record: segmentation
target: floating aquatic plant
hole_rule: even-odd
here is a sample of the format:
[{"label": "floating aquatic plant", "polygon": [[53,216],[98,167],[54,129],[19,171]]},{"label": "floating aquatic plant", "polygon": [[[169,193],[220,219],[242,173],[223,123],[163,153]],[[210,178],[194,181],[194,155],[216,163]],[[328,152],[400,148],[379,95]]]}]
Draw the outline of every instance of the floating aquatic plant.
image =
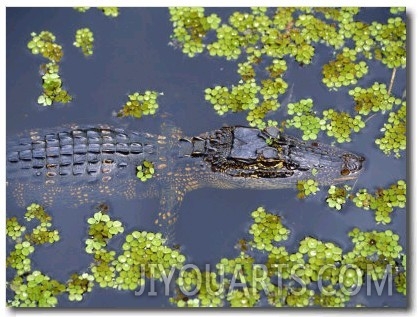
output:
[{"label": "floating aquatic plant", "polygon": [[331,185],[329,189],[328,190],[328,195],[326,199],[327,204],[328,203],[329,208],[334,208],[338,210],[341,210],[342,206],[346,203],[346,199],[348,198],[351,187],[347,186],[347,185],[339,187],[340,186]]},{"label": "floating aquatic plant", "polygon": [[48,230],[48,228],[52,225],[49,223],[42,223],[36,227],[32,230],[32,233],[25,236],[26,240],[35,245],[40,244],[51,243],[51,244],[60,240],[60,238],[58,230]]},{"label": "floating aquatic plant", "polygon": [[81,13],[83,13],[90,9],[90,7],[74,7],[73,9]]},{"label": "floating aquatic plant", "polygon": [[85,56],[89,56],[93,54],[93,46],[94,38],[93,34],[89,28],[84,28],[76,30],[75,41],[73,44],[75,46],[81,48],[82,51]]},{"label": "floating aquatic plant", "polygon": [[348,92],[353,97],[355,104],[355,111],[362,115],[367,115],[371,112],[380,112],[384,113],[387,111],[392,110],[393,106],[401,104],[401,100],[392,96],[388,91],[385,84],[376,82],[371,86],[367,88],[356,87]]},{"label": "floating aquatic plant", "polygon": [[140,118],[144,115],[151,115],[155,114],[158,108],[157,97],[162,94],[155,91],[151,91],[147,90],[142,94],[138,92],[128,95],[129,101],[124,104],[122,109],[118,112],[117,116],[122,117],[131,116],[136,118]]},{"label": "floating aquatic plant", "polygon": [[406,102],[402,102],[401,107],[395,112],[390,112],[389,117],[387,121],[381,130],[384,134],[382,138],[376,139],[375,142],[383,152],[387,155],[394,154],[396,158],[400,158],[400,151],[404,151],[406,148]]},{"label": "floating aquatic plant", "polygon": [[118,16],[119,15],[119,11],[118,7],[98,7],[96,8],[102,11],[103,11],[104,15],[108,16],[113,18]]},{"label": "floating aquatic plant", "polygon": [[274,214],[268,213],[263,207],[259,207],[250,214],[254,220],[254,224],[251,225],[249,232],[253,237],[253,241],[250,242],[256,249],[270,251],[274,248],[272,242],[274,241],[278,242],[283,240],[287,240],[289,234],[289,230],[285,227],[283,225],[280,217]]},{"label": "floating aquatic plant", "polygon": [[372,22],[370,27],[371,33],[375,38],[377,45],[375,52],[375,59],[380,60],[389,68],[399,68],[397,67],[406,68],[406,25],[400,16],[393,18],[389,18],[386,24],[382,24],[377,22]]},{"label": "floating aquatic plant", "polygon": [[51,32],[47,31],[43,31],[38,34],[34,32],[31,33],[32,39],[28,42],[27,46],[29,50],[31,50],[32,54],[37,55],[35,54],[40,54],[51,61],[56,63],[60,61],[63,55],[63,51],[61,46],[55,43],[56,37]]},{"label": "floating aquatic plant", "polygon": [[11,238],[11,239],[16,240],[21,237],[22,233],[26,230],[26,227],[20,224],[17,219],[16,217],[6,218],[6,235]]},{"label": "floating aquatic plant", "polygon": [[144,160],[141,165],[137,166],[137,178],[139,178],[142,182],[146,182],[148,180],[152,178],[155,172],[154,165],[152,162]]},{"label": "floating aquatic plant", "polygon": [[327,110],[323,111],[323,118],[320,123],[321,123],[321,129],[326,130],[328,136],[335,138],[338,143],[349,142],[351,141],[351,132],[358,132],[365,127],[365,123],[359,115],[352,117],[349,113],[336,111],[332,109]]},{"label": "floating aquatic plant", "polygon": [[165,244],[165,238],[159,233],[155,233],[143,231],[134,231],[127,235],[125,241],[122,246],[123,253],[117,257],[117,259],[112,262],[118,274],[115,279],[116,286],[120,289],[128,289],[132,290],[145,283],[145,278],[162,279],[163,275],[168,276],[169,272],[172,268],[180,269],[184,263],[186,258],[177,250],[169,248]]},{"label": "floating aquatic plant", "polygon": [[292,103],[288,104],[288,114],[293,116],[292,119],[286,120],[286,125],[295,127],[303,132],[302,139],[305,140],[316,140],[317,136],[321,129],[320,118],[315,116],[314,112],[312,111],[313,103],[312,99],[308,98],[309,99],[302,99],[296,103]]},{"label": "floating aquatic plant", "polygon": [[33,271],[33,272],[24,277],[20,276],[16,276],[12,281],[10,287],[15,294],[13,301],[11,301],[11,305],[15,307],[55,307],[58,301],[56,296],[62,293],[65,289],[65,285],[62,284],[39,271]]},{"label": "floating aquatic plant", "polygon": [[297,193],[298,198],[305,198],[306,196],[315,195],[318,190],[319,192],[319,186],[318,182],[312,179],[307,179],[309,180],[301,180],[297,182],[298,195]]},{"label": "floating aquatic plant", "polygon": [[375,211],[375,219],[377,223],[387,224],[391,222],[391,214],[395,207],[401,208],[405,208],[406,202],[406,182],[403,180],[399,180],[396,184],[392,184],[389,188],[385,189],[378,189],[374,195],[370,194],[366,189],[360,189],[353,198],[353,202],[355,203],[357,207],[362,208],[366,210],[370,209]]},{"label": "floating aquatic plant", "polygon": [[94,276],[91,275],[87,273],[84,273],[80,275],[75,273],[75,275],[74,273],[66,284],[66,289],[69,295],[68,294],[68,299],[71,301],[82,301],[83,299],[84,294],[88,292],[91,292],[94,285]]},{"label": "floating aquatic plant", "polygon": [[41,54],[46,58],[50,60],[50,62],[42,66],[43,72],[42,80],[43,94],[37,98],[38,104],[45,106],[53,105],[53,102],[67,103],[73,99],[62,86],[62,81],[58,73],[59,69],[58,63],[61,59],[63,55],[62,47],[55,43],[55,37],[50,31],[42,31],[38,36],[35,32],[31,33],[32,39],[28,44],[27,47],[31,50],[32,54]]},{"label": "floating aquatic plant", "polygon": [[204,8],[198,7],[179,7],[175,8],[169,8],[170,16],[170,20],[173,24],[173,32],[172,39],[182,47],[182,51],[190,57],[193,57],[197,54],[203,52],[204,47],[203,40],[209,30],[217,28],[220,22],[220,18],[215,14],[209,16],[205,16]]},{"label": "floating aquatic plant", "polygon": [[21,275],[27,272],[31,272],[31,260],[27,257],[34,252],[34,248],[29,241],[22,241],[24,242],[15,244],[14,250],[10,252],[6,260],[6,266],[12,268],[16,270],[17,275]]}]

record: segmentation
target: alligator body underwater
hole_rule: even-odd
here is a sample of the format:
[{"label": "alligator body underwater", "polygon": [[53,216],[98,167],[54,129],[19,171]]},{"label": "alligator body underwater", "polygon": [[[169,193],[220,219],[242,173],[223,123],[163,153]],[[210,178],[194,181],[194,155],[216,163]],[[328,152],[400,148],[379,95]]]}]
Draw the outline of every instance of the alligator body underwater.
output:
[{"label": "alligator body underwater", "polygon": [[[190,138],[181,136],[181,132],[173,128],[167,129],[165,135],[153,135],[146,133],[129,132],[121,129],[112,129],[107,127],[65,128],[32,132],[26,137],[13,139],[7,142],[7,189],[21,207],[33,202],[50,205],[58,198],[62,203],[75,204],[103,202],[110,195],[121,195],[127,199],[159,196],[161,205],[156,222],[167,228],[176,221],[178,208],[186,192],[203,187],[213,187],[225,189],[241,188],[262,189],[276,189],[294,187],[299,180],[315,178],[320,185],[334,184],[357,178],[362,171],[364,158],[356,154],[331,146],[314,142],[306,142],[290,136],[282,135],[274,126],[262,130],[246,127],[234,126],[227,127]],[[145,160],[152,162],[155,169],[154,177],[145,183],[136,178],[136,168]]]}]

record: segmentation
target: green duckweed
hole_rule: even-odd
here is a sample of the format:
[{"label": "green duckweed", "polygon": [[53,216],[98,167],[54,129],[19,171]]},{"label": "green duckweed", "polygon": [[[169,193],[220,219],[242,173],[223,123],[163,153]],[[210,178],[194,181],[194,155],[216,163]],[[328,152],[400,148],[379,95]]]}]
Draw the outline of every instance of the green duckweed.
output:
[{"label": "green duckweed", "polygon": [[367,74],[368,70],[367,64],[363,61],[356,63],[357,58],[355,50],[351,50],[345,47],[342,52],[343,53],[338,54],[334,60],[324,65],[322,71],[323,77],[322,82],[330,88],[337,88],[354,84],[356,84],[358,80]]},{"label": "green duckweed", "polygon": [[251,245],[259,250],[263,250],[270,251],[273,249],[272,241],[278,242],[283,240],[287,240],[289,233],[289,229],[283,226],[282,222],[280,217],[274,214],[269,213],[262,207],[260,207],[251,213],[252,218],[254,219],[254,223],[251,227],[249,231],[250,234],[253,235],[253,241],[251,241]]},{"label": "green duckweed", "polygon": [[39,35],[35,32],[31,33],[32,39],[28,44],[27,47],[31,50],[32,54],[40,54],[51,62],[41,66],[43,73],[42,80],[43,94],[38,97],[37,103],[44,106],[50,106],[55,102],[66,103],[70,102],[72,99],[71,95],[62,87],[62,79],[58,73],[59,69],[59,63],[63,55],[63,51],[61,46],[55,43],[55,37],[50,31],[42,31]]},{"label": "green duckweed", "polygon": [[155,114],[159,106],[157,102],[158,96],[163,94],[155,91],[151,91],[147,90],[142,94],[138,92],[128,95],[129,101],[127,101],[117,115],[119,117],[124,117],[131,116],[136,118],[140,118],[145,115],[151,115]]},{"label": "green duckweed", "polygon": [[387,89],[385,84],[376,82],[371,86],[367,88],[356,87],[348,92],[353,97],[355,104],[354,110],[362,115],[367,115],[371,112],[380,112],[384,113],[392,109],[394,105],[401,105],[401,100],[390,95]]},{"label": "green duckweed", "polygon": [[21,237],[23,233],[26,229],[26,227],[20,224],[17,219],[16,217],[6,218],[6,235],[11,238],[11,239],[16,240]]},{"label": "green duckweed", "polygon": [[116,17],[119,15],[119,8],[117,7],[98,7],[96,8],[100,10],[104,13],[103,14],[109,17],[115,18]]},{"label": "green duckweed", "polygon": [[153,177],[155,171],[153,163],[145,160],[146,161],[143,161],[141,165],[137,166],[137,178],[141,180],[143,182],[145,182]]},{"label": "green duckweed", "polygon": [[328,190],[328,195],[326,199],[327,204],[330,208],[334,208],[337,210],[341,210],[342,206],[346,203],[346,199],[348,198],[351,187],[347,186],[348,185],[343,186],[339,186],[331,185]]},{"label": "green duckweed", "polygon": [[298,191],[297,197],[301,199],[311,195],[315,195],[318,190],[319,192],[319,186],[318,182],[312,179],[307,179],[309,180],[301,180],[297,182],[297,186],[296,187]]},{"label": "green duckweed", "polygon": [[396,182],[398,183],[392,184],[389,188],[383,189],[378,189],[374,195],[368,193],[367,189],[360,189],[353,198],[353,201],[357,207],[362,208],[366,210],[375,210],[375,219],[377,223],[387,224],[391,222],[391,215],[395,207],[401,208],[405,208],[406,202],[406,183],[403,179]]},{"label": "green duckweed", "polygon": [[25,277],[17,276],[12,280],[10,287],[15,294],[13,301],[11,302],[11,306],[18,307],[55,307],[58,302],[57,296],[65,290],[65,285],[64,285],[44,274],[39,271],[33,271]]},{"label": "green duckweed", "polygon": [[68,299],[71,301],[82,301],[85,294],[92,291],[94,284],[94,276],[87,273],[84,273],[80,275],[75,273],[71,277],[66,284],[66,290],[68,293]]},{"label": "green duckweed", "polygon": [[85,56],[89,56],[93,54],[93,46],[94,38],[93,34],[89,28],[84,28],[76,30],[75,41],[73,44],[75,46],[81,48],[82,51]]},{"label": "green duckweed", "polygon": [[323,118],[320,122],[322,130],[326,130],[327,135],[330,137],[334,137],[338,143],[349,142],[351,141],[351,136],[352,132],[358,132],[365,127],[365,123],[359,115],[352,117],[349,113],[345,112],[341,112],[331,109],[323,111]]},{"label": "green duckweed", "polygon": [[81,13],[83,13],[90,9],[90,7],[74,7],[73,9]]},{"label": "green duckweed", "polygon": [[381,130],[384,134],[382,138],[375,139],[375,142],[379,147],[381,151],[387,155],[394,154],[395,158],[400,158],[400,152],[406,150],[406,102],[402,102],[401,107],[395,112],[390,112],[389,117],[387,121]]}]

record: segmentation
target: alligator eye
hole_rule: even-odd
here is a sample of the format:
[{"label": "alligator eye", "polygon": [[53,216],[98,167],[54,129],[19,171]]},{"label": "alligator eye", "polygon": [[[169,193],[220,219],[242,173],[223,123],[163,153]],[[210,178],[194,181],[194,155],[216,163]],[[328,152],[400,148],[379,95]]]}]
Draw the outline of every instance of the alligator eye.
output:
[{"label": "alligator eye", "polygon": [[343,169],[342,169],[340,173],[341,173],[342,176],[346,176],[350,174],[350,170],[346,168],[345,168]]}]

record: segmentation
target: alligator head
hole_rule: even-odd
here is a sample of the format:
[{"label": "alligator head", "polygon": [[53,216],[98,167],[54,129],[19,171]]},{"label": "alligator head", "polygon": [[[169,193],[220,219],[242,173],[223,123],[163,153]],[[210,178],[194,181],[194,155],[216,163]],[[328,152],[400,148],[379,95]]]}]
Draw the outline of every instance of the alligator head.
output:
[{"label": "alligator head", "polygon": [[[193,157],[201,157],[209,164],[212,171],[234,178],[245,178],[249,188],[277,188],[288,187],[300,180],[315,178],[321,185],[333,184],[357,178],[363,169],[364,157],[336,147],[315,142],[306,142],[293,137],[281,134],[277,128],[271,127],[261,130],[254,128],[238,126],[234,127],[227,127],[189,139],[182,139],[183,153],[188,153]],[[263,179],[262,185],[259,180]]]}]

